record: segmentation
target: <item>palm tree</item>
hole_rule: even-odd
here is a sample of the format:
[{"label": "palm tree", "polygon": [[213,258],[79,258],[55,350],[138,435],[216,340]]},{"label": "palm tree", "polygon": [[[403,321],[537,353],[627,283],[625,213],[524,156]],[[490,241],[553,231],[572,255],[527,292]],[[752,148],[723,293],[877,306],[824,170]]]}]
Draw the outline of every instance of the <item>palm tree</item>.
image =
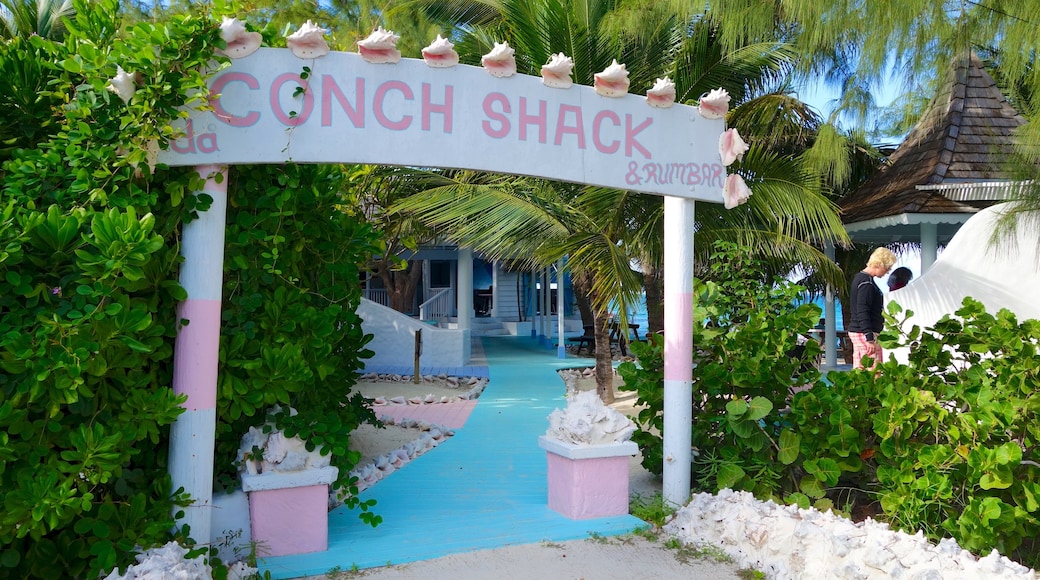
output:
[{"label": "palm tree", "polygon": [[928,0],[888,3],[857,0],[841,3],[800,0],[755,3],[753,8],[744,0],[713,0],[711,18],[720,27],[722,39],[727,46],[739,46],[751,39],[784,37],[798,48],[801,72],[833,80],[841,89],[840,107],[862,110],[871,104],[870,89],[900,83],[904,92],[897,110],[885,110],[886,117],[900,119],[891,125],[899,135],[907,131],[930,102],[919,95],[931,95],[955,57],[971,50],[995,57],[1002,87],[1028,122],[1016,133],[1021,177],[1034,183],[1016,209],[1020,212],[1040,212],[1040,108],[1029,95],[1040,94],[1040,70],[1036,66],[1040,37],[1037,33],[1036,3],[1032,0],[1006,0],[997,4],[986,2],[937,2]]},{"label": "palm tree", "polygon": [[433,241],[438,233],[410,216],[392,213],[389,208],[398,200],[422,190],[428,178],[426,173],[410,169],[382,166],[361,165],[344,167],[354,187],[344,194],[344,207],[364,213],[365,220],[381,232],[381,252],[369,258],[366,268],[371,275],[379,278],[387,292],[390,307],[400,312],[409,313],[414,307],[415,293],[423,274],[422,263],[417,260],[410,260],[400,257],[410,251],[415,252],[419,246]]},{"label": "palm tree", "polygon": [[63,20],[67,17],[74,15],[75,11],[71,0],[0,0],[0,38],[28,38],[35,35],[60,41],[64,35],[65,27]]},{"label": "palm tree", "polygon": [[[794,100],[776,97],[781,82],[792,53],[781,43],[763,43],[724,53],[707,25],[653,5],[637,18],[614,0],[506,0],[500,3],[439,2],[438,9],[468,17],[457,46],[464,61],[475,62],[498,41],[507,40],[516,50],[519,70],[534,75],[553,53],[562,52],[573,58],[575,82],[592,84],[594,74],[616,60],[631,65],[631,86],[643,91],[654,78],[668,76],[675,80],[680,101],[692,101],[711,88],[725,87],[739,105],[732,113],[733,122],[753,121],[770,149],[751,153],[738,168],[757,191],[747,206],[729,213],[709,203],[699,209],[698,236],[737,239],[757,252],[790,263],[806,263],[832,280],[840,280],[840,271],[807,241],[847,241],[833,206],[823,195],[820,177],[776,145],[798,115]],[[396,206],[440,226],[459,226],[450,236],[493,255],[530,255],[544,264],[566,254],[579,285],[586,280],[595,312],[597,388],[604,400],[612,399],[608,322],[609,306],[616,305],[622,318],[638,292],[638,279],[629,266],[633,258],[641,258],[645,277],[658,277],[663,254],[661,199],[621,191],[521,179],[500,194],[509,198],[479,201],[458,187],[427,191]],[[485,214],[492,206],[500,213],[522,212],[522,218],[488,220]],[[766,111],[779,105],[791,114],[777,115],[765,126]],[[537,237],[524,229],[509,230],[504,223],[540,228]],[[482,224],[495,232],[481,231]],[[638,22],[634,29],[624,24]]]},{"label": "palm tree", "polygon": [[575,291],[589,296],[594,315],[597,391],[608,402],[613,400],[611,357],[609,339],[610,309],[612,302],[622,306],[634,303],[638,295],[639,279],[629,264],[631,258],[622,242],[625,236],[623,220],[617,219],[617,211],[607,216],[598,216],[582,211],[580,201],[584,188],[570,184],[516,177],[499,177],[470,172],[446,172],[428,180],[429,188],[394,205],[392,209],[399,213],[415,215],[460,244],[476,248],[495,260],[508,260],[516,267],[548,266],[567,255]]}]

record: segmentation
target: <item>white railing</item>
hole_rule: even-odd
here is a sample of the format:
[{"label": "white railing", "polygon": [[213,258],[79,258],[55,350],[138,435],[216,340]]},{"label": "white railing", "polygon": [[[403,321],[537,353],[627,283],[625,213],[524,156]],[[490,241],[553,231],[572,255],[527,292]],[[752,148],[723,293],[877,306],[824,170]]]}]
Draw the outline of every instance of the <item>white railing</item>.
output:
[{"label": "white railing", "polygon": [[449,317],[451,313],[454,302],[454,293],[451,288],[446,288],[439,291],[419,306],[419,319],[423,321],[434,321],[439,322]]},{"label": "white railing", "polygon": [[363,296],[367,299],[386,307],[390,307],[389,292],[385,289],[363,289]]}]

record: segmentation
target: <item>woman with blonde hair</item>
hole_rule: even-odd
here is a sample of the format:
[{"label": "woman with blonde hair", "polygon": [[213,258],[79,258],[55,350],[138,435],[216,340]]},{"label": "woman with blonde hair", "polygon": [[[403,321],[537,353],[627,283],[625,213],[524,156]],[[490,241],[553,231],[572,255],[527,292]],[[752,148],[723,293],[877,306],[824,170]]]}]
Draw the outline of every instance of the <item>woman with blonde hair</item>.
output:
[{"label": "woman with blonde hair", "polygon": [[873,251],[864,269],[854,276],[850,289],[850,303],[851,319],[845,326],[853,346],[853,368],[863,368],[863,357],[871,358],[870,368],[874,368],[882,360],[883,352],[877,341],[879,333],[883,330],[884,320],[882,315],[883,303],[883,294],[873,279],[881,277],[891,270],[897,260],[895,254],[887,248],[881,247]]}]

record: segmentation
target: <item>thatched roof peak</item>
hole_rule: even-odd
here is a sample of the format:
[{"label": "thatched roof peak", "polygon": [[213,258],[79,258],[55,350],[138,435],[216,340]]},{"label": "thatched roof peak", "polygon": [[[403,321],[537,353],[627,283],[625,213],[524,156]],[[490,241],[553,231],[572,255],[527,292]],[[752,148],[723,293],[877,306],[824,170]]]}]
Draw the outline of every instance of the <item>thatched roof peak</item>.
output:
[{"label": "thatched roof peak", "polygon": [[[977,207],[951,199],[934,186],[941,185],[1000,182],[1011,178],[1010,156],[1013,146],[1012,131],[1025,123],[1025,119],[1010,105],[976,55],[972,53],[955,60],[946,80],[920,120],[893,154],[884,168],[851,194],[839,201],[843,222],[848,224],[907,213],[960,213],[977,211]],[[933,186],[923,189],[918,186]]]}]

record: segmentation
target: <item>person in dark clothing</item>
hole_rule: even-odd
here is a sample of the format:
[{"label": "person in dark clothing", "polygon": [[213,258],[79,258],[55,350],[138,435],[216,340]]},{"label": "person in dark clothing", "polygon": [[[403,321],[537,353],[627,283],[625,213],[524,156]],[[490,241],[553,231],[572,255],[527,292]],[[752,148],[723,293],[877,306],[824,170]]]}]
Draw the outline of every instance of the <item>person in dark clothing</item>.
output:
[{"label": "person in dark clothing", "polygon": [[853,346],[853,368],[863,368],[863,357],[871,357],[870,368],[874,368],[882,358],[882,350],[877,341],[878,334],[883,330],[884,320],[882,315],[883,295],[873,278],[882,277],[893,268],[897,258],[891,250],[882,247],[875,250],[871,255],[865,268],[854,276],[850,289],[850,301],[851,319],[845,326]]},{"label": "person in dark clothing", "polygon": [[913,277],[912,271],[906,267],[899,267],[890,273],[887,284],[890,292],[891,291],[897,290],[906,286]]}]

